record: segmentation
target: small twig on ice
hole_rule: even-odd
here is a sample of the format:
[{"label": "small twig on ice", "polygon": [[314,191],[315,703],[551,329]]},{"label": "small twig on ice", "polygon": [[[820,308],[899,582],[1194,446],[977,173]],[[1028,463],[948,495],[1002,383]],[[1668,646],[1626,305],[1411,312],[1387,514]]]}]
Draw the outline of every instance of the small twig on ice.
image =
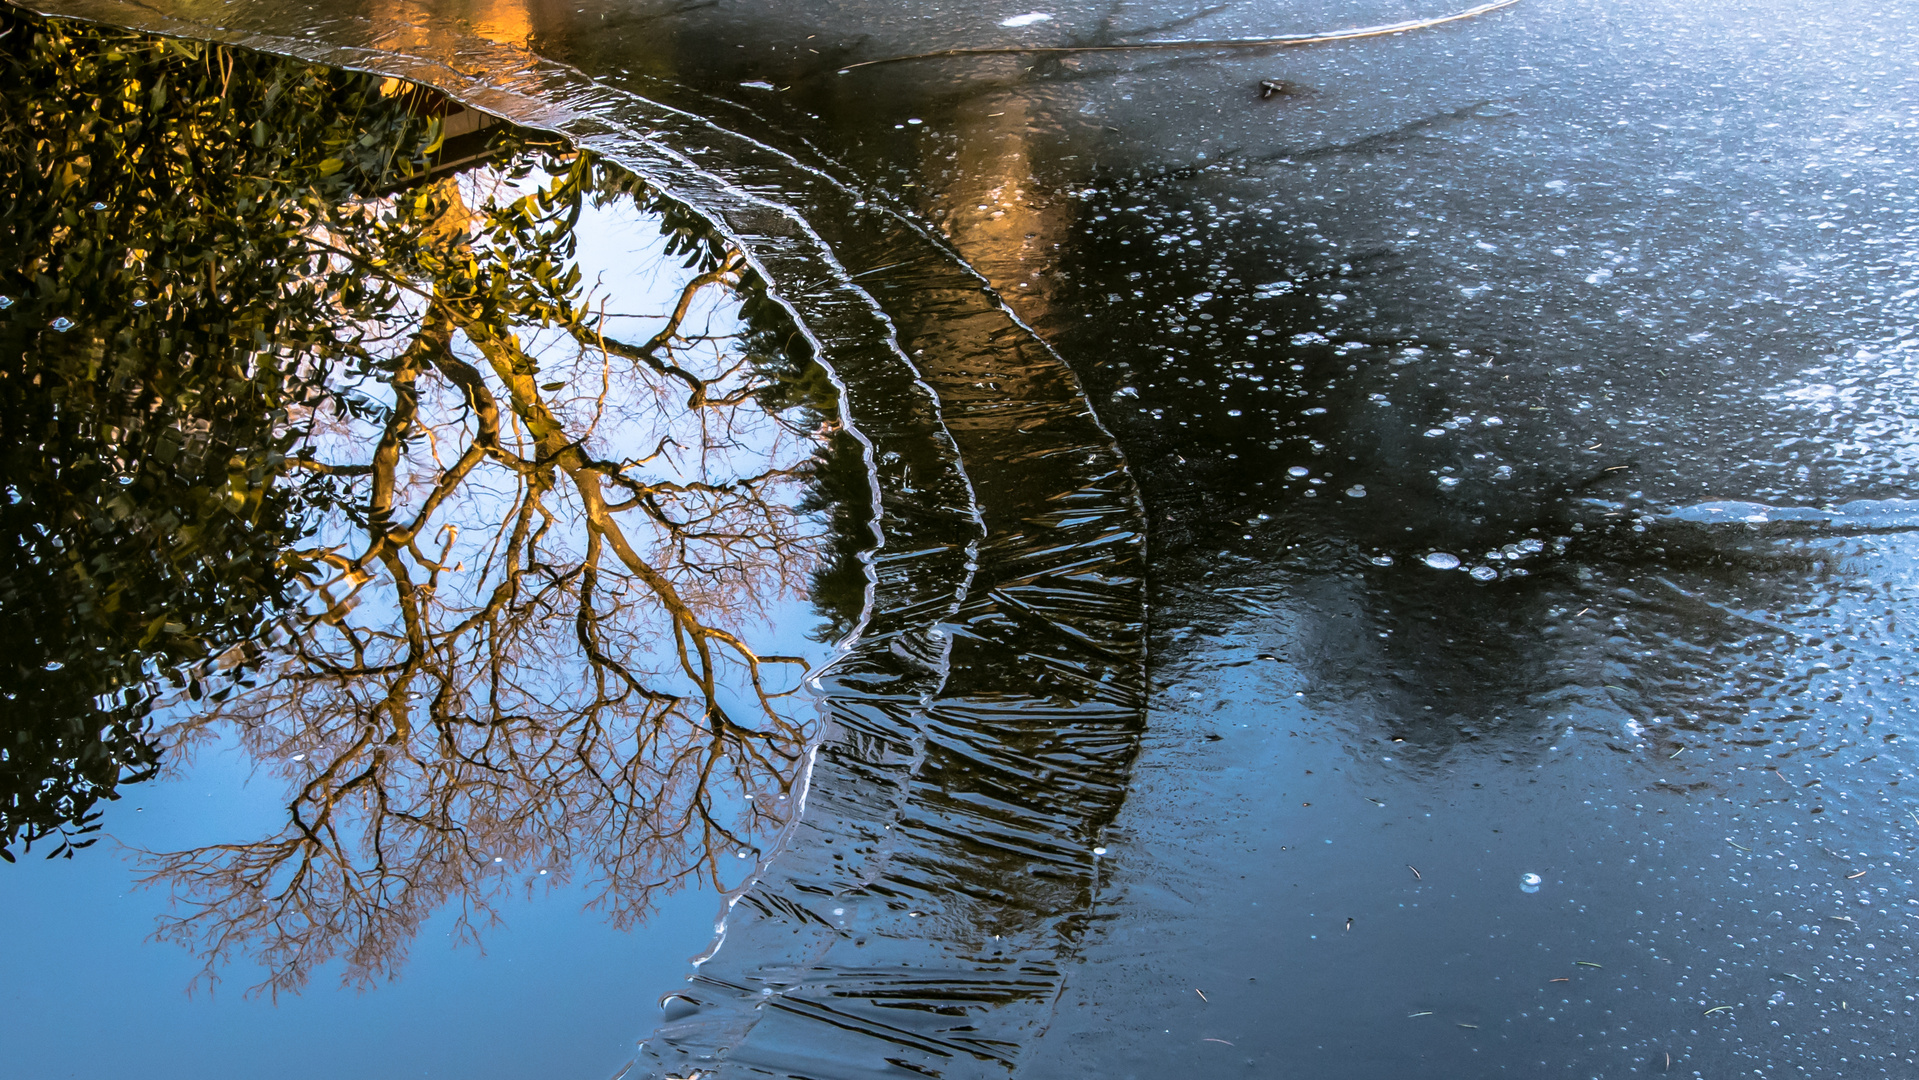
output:
[{"label": "small twig on ice", "polygon": [[1150,50],[1300,46],[1404,33],[1478,16],[1515,4],[1519,0],[1493,0],[1467,10],[1449,15],[1353,29],[1308,34],[1255,38],[1168,41],[1110,45],[1068,46],[1003,46],[960,48],[863,61],[840,68],[840,74],[862,67],[916,60],[963,56],[1044,54]]}]

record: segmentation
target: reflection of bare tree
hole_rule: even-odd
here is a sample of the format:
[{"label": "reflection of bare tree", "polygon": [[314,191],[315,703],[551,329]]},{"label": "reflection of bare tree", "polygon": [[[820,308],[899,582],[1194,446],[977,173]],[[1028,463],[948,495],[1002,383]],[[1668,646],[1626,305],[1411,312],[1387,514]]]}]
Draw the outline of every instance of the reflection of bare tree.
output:
[{"label": "reflection of bare tree", "polygon": [[551,881],[587,865],[611,918],[624,925],[645,916],[658,889],[717,874],[716,852],[739,848],[759,817],[776,813],[798,764],[804,733],[777,705],[797,684],[804,660],[756,652],[739,630],[804,583],[818,524],[794,509],[831,423],[831,400],[793,403],[794,367],[731,313],[758,288],[739,253],[682,232],[672,250],[700,264],[662,317],[609,314],[572,265],[580,222],[631,179],[580,154],[549,161],[543,188],[494,173],[440,181],[368,212],[382,214],[380,251],[334,251],[368,270],[371,285],[406,292],[409,320],[369,331],[389,347],[368,347],[297,465],[334,486],[341,512],[318,527],[306,561],[311,601],[279,645],[268,683],[181,724],[170,736],[182,746],[236,725],[249,752],[285,771],[293,787],[285,826],[268,838],[151,856],[151,881],[169,886],[180,904],[160,933],[203,952],[206,980],[237,953],[262,961],[271,993],[300,988],[316,966],[342,956],[350,983],[394,974],[423,919],[453,903],[465,938],[493,919],[493,901],[535,867]]}]

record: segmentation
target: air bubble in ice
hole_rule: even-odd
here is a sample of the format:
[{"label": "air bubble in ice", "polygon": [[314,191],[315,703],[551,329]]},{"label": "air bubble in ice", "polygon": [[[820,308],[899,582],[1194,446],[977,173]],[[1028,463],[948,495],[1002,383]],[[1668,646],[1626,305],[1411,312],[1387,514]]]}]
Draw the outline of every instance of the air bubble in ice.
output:
[{"label": "air bubble in ice", "polygon": [[1495,580],[1498,576],[1498,571],[1489,566],[1482,566],[1474,567],[1470,572],[1471,576],[1476,580],[1483,581]]},{"label": "air bubble in ice", "polygon": [[54,319],[50,325],[53,330],[64,333],[72,328],[75,324],[68,318],[63,316]]},{"label": "air bubble in ice", "polygon": [[1539,874],[1529,872],[1521,875],[1520,884],[1522,892],[1529,893],[1537,893],[1540,889],[1543,880]]},{"label": "air bubble in ice", "polygon": [[1302,466],[1293,466],[1288,469],[1288,475],[1295,478],[1302,478],[1307,476],[1311,470]]},{"label": "air bubble in ice", "polygon": [[1367,493],[1364,485],[1355,485],[1346,489],[1345,493],[1348,497],[1357,498],[1364,498]]},{"label": "air bubble in ice", "polygon": [[1424,560],[1425,564],[1431,568],[1438,570],[1456,570],[1462,563],[1457,556],[1444,552],[1434,552],[1427,555]]},{"label": "air bubble in ice", "polygon": [[1378,566],[1389,566],[1393,565],[1394,561],[1393,557],[1389,555],[1378,555],[1371,558],[1371,564]]}]

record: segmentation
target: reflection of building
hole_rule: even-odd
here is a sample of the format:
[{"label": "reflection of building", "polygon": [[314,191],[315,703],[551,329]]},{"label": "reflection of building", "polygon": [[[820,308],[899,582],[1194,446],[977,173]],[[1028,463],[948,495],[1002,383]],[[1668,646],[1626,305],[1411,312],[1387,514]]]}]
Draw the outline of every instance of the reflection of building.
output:
[{"label": "reflection of building", "polygon": [[[452,69],[485,80],[531,70],[540,63],[533,47],[540,13],[535,10],[535,0],[455,0],[446,4],[412,4],[405,0],[368,0],[367,18],[374,28],[370,44],[391,53]],[[430,87],[389,78],[383,90],[412,96],[414,111],[443,118],[444,147],[428,176],[442,176],[482,161],[499,118],[455,102]]]},{"label": "reflection of building", "polygon": [[[530,66],[535,17],[530,0],[476,0],[434,5],[430,10],[399,0],[370,0],[367,13],[375,28],[372,40],[380,49],[435,60],[476,75],[489,70],[497,74],[503,58],[473,46],[485,41],[512,51],[517,57],[507,71]],[[459,29],[450,31],[447,22],[454,22]]]},{"label": "reflection of building", "polygon": [[959,141],[951,162],[927,161],[921,167],[932,191],[927,210],[962,255],[1029,321],[1043,315],[1056,255],[1071,225],[1072,209],[1067,200],[1042,185],[1033,173],[1035,150],[1031,129],[1037,109],[1031,99],[1018,93],[965,105],[945,121]]},{"label": "reflection of building", "polygon": [[463,19],[478,37],[498,44],[516,47],[528,47],[533,31],[532,19],[527,0],[474,0],[469,4],[461,4]]},{"label": "reflection of building", "polygon": [[404,187],[458,172],[487,159],[497,129],[505,122],[498,117],[463,105],[428,87],[388,77],[381,86],[382,96],[402,98],[406,108],[417,115],[441,119],[441,144],[427,171],[404,182]]}]

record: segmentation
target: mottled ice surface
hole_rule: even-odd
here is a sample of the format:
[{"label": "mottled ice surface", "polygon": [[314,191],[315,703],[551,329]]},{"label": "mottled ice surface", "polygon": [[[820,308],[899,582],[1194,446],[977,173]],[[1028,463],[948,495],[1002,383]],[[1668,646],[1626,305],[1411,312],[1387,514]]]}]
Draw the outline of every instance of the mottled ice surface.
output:
[{"label": "mottled ice surface", "polygon": [[[898,325],[904,355],[934,372],[994,544],[1050,553],[1046,578],[1022,577],[1008,555],[951,618],[961,643],[997,642],[947,718],[874,721],[790,864],[691,989],[701,1006],[651,1043],[639,1067],[676,1076],[729,1059],[726,1075],[1171,1076],[1901,1077],[1915,1068],[1914,718],[1919,402],[1919,20],[1902,5],[1534,1],[1427,32],[1299,50],[1003,56],[839,69],[890,55],[1013,42],[1055,44],[1295,33],[1444,13],[1435,4],[1055,4],[1044,21],[1009,3],[446,4],[156,6],[73,0],[64,9],[208,33],[423,75],[591,140],[651,140],[650,167],[720,218],[760,199],[807,223],[839,261],[774,279],[794,290],[844,274]],[[1124,580],[1123,486],[1084,519],[1027,471],[1111,449],[1089,425],[1028,452],[1019,440],[1062,415],[1023,417],[993,393],[1077,393],[994,350],[1022,337],[919,278],[938,248],[975,268],[1074,372],[1129,464],[1147,516],[1147,666],[1129,676],[1131,630],[1074,573]],[[1053,547],[1042,527],[1094,523]],[[768,252],[801,248],[762,229]]]}]

